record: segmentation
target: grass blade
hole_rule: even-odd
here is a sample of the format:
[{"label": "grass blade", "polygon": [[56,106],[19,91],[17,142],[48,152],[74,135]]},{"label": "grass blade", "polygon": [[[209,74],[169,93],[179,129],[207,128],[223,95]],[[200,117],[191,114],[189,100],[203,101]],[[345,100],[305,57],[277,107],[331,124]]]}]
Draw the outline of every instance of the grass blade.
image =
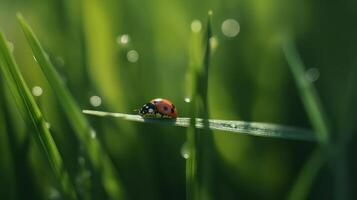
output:
[{"label": "grass blade", "polygon": [[[199,199],[205,199],[209,200],[213,196],[210,191],[213,191],[212,184],[213,175],[212,170],[212,166],[214,162],[215,157],[213,135],[211,129],[209,129],[210,122],[208,122],[209,117],[208,94],[208,89],[209,71],[211,56],[211,52],[212,31],[211,24],[212,10],[208,11],[208,16],[206,30],[203,36],[203,59],[201,68],[199,69],[198,78],[196,80],[196,84],[198,87],[195,92],[196,98],[196,110],[198,115],[203,117],[203,130],[198,132],[197,139],[197,151],[199,151],[198,160],[199,179],[201,184],[199,188]],[[202,132],[204,134],[199,134]]]},{"label": "grass blade", "polygon": [[326,161],[328,156],[328,152],[327,149],[329,145],[330,136],[330,132],[326,118],[325,113],[323,109],[318,95],[314,87],[311,82],[306,79],[305,74],[305,67],[301,59],[294,43],[291,38],[288,38],[283,45],[283,51],[285,55],[287,61],[292,72],[293,76],[298,88],[308,116],[317,135],[317,138],[320,145],[317,148],[307,161],[296,181],[289,194],[289,199],[302,199],[307,196],[313,181],[320,169]]},{"label": "grass blade", "polygon": [[85,148],[91,163],[94,167],[96,173],[100,174],[103,187],[111,199],[124,199],[124,192],[118,178],[114,165],[107,154],[103,149],[98,140],[94,137],[93,130],[81,112],[78,105],[74,100],[69,91],[63,83],[59,75],[56,71],[31,28],[22,16],[18,13],[18,20],[36,59],[40,67],[56,95],[76,134],[80,142]]},{"label": "grass blade", "polygon": [[329,134],[330,132],[326,120],[325,113],[322,108],[320,100],[316,91],[311,82],[306,79],[305,74],[305,68],[296,48],[292,41],[289,38],[285,44],[284,43],[283,49],[285,56],[294,77],[294,79],[297,85],[305,107],[305,109],[317,135],[318,139],[320,143],[325,145],[329,143]]},{"label": "grass blade", "polygon": [[[255,136],[265,137],[286,139],[308,141],[317,141],[313,131],[297,128],[266,123],[254,122],[250,122],[229,120],[225,120],[209,119],[209,129],[213,130],[217,130],[229,132],[239,134],[243,134]],[[91,110],[83,110],[83,113],[103,117],[113,117],[120,118],[124,120],[146,123],[156,123],[166,125],[178,126],[183,127],[189,127],[191,119],[189,118],[165,119],[149,119],[143,118],[139,115],[126,114],[122,113],[116,113],[99,111]],[[204,124],[205,120],[197,117],[195,127],[199,129],[204,128]]]},{"label": "grass blade", "polygon": [[287,199],[292,200],[296,200],[307,199],[309,190],[308,190],[312,185],[314,181],[315,176],[316,176],[326,161],[327,160],[325,152],[323,152],[320,148],[316,148],[318,149],[315,149],[311,156],[304,166],[299,175],[295,181],[294,186],[290,192],[289,195]]},{"label": "grass blade", "polygon": [[34,136],[43,153],[46,155],[50,165],[59,183],[61,191],[66,199],[77,199],[73,184],[71,183],[67,172],[64,168],[62,159],[53,139],[47,127],[41,112],[21,74],[19,69],[9,49],[4,35],[0,32],[0,67],[4,78],[10,87],[9,87],[15,98],[21,98],[16,101],[19,105],[21,113],[28,124],[28,126],[34,128]]}]

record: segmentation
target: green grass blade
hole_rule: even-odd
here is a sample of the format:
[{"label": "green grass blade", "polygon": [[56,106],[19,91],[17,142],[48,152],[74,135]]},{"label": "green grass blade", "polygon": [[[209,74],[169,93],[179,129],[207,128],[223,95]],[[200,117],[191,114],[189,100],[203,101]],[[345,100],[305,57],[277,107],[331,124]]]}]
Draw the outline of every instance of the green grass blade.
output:
[{"label": "green grass blade", "polygon": [[289,199],[302,199],[307,196],[313,181],[320,169],[327,159],[325,159],[328,155],[326,150],[329,145],[330,136],[330,132],[326,118],[325,113],[323,109],[318,95],[314,87],[311,82],[306,79],[305,74],[305,67],[300,57],[295,45],[291,39],[292,38],[288,38],[283,45],[283,51],[285,55],[287,61],[292,72],[293,76],[298,88],[308,116],[317,135],[317,138],[320,145],[310,157],[307,161],[291,190],[289,194]]},{"label": "green grass blade", "polygon": [[[266,123],[254,122],[250,122],[230,120],[225,120],[209,119],[209,129],[241,134],[264,137],[276,138],[307,141],[316,141],[316,137],[312,131],[299,128],[285,126]],[[83,110],[83,113],[103,117],[114,117],[119,118],[125,120],[146,123],[156,123],[166,125],[178,126],[183,127],[189,127],[191,119],[189,118],[165,119],[149,119],[143,118],[139,115],[126,114],[122,113],[115,113],[99,111],[91,110]],[[197,117],[195,127],[199,129],[204,128],[204,120]]]},{"label": "green grass blade", "polygon": [[85,148],[89,158],[97,173],[101,175],[102,185],[111,199],[124,199],[124,191],[116,173],[114,165],[107,154],[104,150],[99,142],[100,141],[93,136],[93,130],[81,112],[79,107],[62,81],[59,75],[50,61],[47,55],[43,49],[39,41],[30,27],[23,17],[19,13],[18,17],[21,27],[26,37],[36,59],[41,69],[45,75],[65,113],[75,131],[76,135]]},{"label": "green grass blade", "polygon": [[5,80],[8,84],[13,93],[15,98],[21,98],[16,101],[21,109],[25,119],[29,127],[34,127],[34,136],[37,140],[38,144],[46,156],[54,173],[56,177],[59,182],[60,188],[64,196],[68,199],[77,199],[73,184],[70,181],[68,174],[63,165],[63,161],[52,137],[47,127],[44,119],[41,112],[21,74],[19,69],[8,47],[7,42],[4,35],[0,32],[0,65],[1,71]]},{"label": "green grass blade", "polygon": [[321,105],[320,100],[316,91],[314,87],[311,82],[306,79],[305,74],[305,68],[296,48],[292,41],[288,39],[286,43],[284,44],[283,49],[287,61],[289,65],[293,75],[301,96],[307,113],[310,120],[314,128],[320,143],[325,145],[329,143],[329,134],[330,132],[326,120],[325,113]]},{"label": "green grass blade", "polygon": [[295,181],[294,186],[290,192],[288,198],[286,199],[292,200],[296,200],[307,199],[309,190],[308,189],[312,186],[315,177],[318,173],[323,165],[326,161],[326,154],[319,148],[315,150],[314,151],[308,161],[307,161],[298,177]]},{"label": "green grass blade", "polygon": [[[213,136],[212,132],[209,128],[209,124],[208,120],[203,120],[203,130],[198,133],[202,132],[204,134],[198,134],[197,144],[199,153],[198,165],[200,185],[199,190],[199,199],[205,199],[209,200],[213,196],[210,191],[213,191],[212,184],[213,177],[212,169],[212,165],[214,165],[214,161],[215,157]],[[211,58],[211,50],[212,32],[211,23],[212,11],[208,11],[208,16],[206,30],[204,33],[203,40],[204,47],[203,50],[203,60],[201,68],[199,72],[199,78],[197,81],[197,85],[199,86],[196,91],[197,103],[197,109],[196,110],[200,116],[204,119],[209,119],[208,93],[209,73],[210,64]]]}]

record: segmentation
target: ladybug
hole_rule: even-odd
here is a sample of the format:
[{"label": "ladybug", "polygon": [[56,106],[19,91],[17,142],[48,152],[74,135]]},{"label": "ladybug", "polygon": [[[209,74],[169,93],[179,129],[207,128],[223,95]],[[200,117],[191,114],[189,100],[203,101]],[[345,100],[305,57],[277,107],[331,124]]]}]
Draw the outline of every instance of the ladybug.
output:
[{"label": "ladybug", "polygon": [[139,109],[138,108],[138,113],[142,116],[148,118],[177,118],[177,111],[175,107],[169,100],[160,98],[156,98],[145,104]]}]

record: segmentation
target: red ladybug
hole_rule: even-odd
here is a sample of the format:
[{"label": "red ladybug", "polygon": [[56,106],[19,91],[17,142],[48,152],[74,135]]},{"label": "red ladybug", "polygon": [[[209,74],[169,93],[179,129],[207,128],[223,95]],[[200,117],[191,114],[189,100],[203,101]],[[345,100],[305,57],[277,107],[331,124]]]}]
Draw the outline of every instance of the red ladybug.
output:
[{"label": "red ladybug", "polygon": [[143,105],[142,108],[139,109],[139,114],[144,117],[153,118],[177,118],[177,111],[175,107],[169,100],[160,98],[157,98],[150,101],[150,102]]}]

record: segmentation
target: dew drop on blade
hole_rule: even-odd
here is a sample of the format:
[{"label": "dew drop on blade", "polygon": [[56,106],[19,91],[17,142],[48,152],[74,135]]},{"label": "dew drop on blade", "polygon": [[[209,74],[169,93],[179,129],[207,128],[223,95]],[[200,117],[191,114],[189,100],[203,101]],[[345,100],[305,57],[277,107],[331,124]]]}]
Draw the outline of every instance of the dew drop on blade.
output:
[{"label": "dew drop on blade", "polygon": [[312,68],[308,69],[305,73],[305,76],[308,81],[313,82],[317,81],[320,75],[320,73],[318,69],[316,68]]},{"label": "dew drop on blade", "polygon": [[190,156],[189,152],[189,148],[187,142],[186,142],[182,145],[181,150],[181,155],[184,159],[188,159]]},{"label": "dew drop on blade", "polygon": [[90,104],[95,107],[96,107],[100,106],[102,102],[101,97],[97,96],[91,96],[90,99]]},{"label": "dew drop on blade", "polygon": [[90,136],[92,139],[96,138],[96,134],[95,130],[92,129],[90,132]]},{"label": "dew drop on blade", "polygon": [[49,122],[45,122],[46,127],[49,129],[51,128],[51,124]]},{"label": "dew drop on blade", "polygon": [[218,41],[216,37],[212,36],[213,37],[209,38],[209,41],[210,47],[213,51],[214,50],[218,47]]}]

